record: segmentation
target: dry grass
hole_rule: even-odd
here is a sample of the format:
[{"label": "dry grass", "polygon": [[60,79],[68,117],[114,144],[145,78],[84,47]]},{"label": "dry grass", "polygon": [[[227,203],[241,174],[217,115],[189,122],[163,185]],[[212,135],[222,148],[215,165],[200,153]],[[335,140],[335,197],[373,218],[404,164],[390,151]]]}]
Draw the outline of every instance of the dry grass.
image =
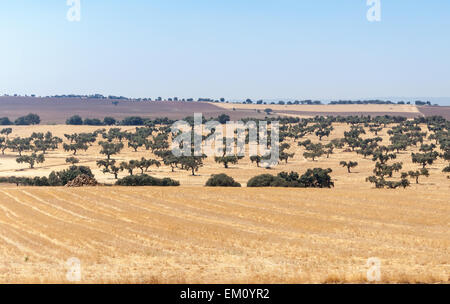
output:
[{"label": "dry grass", "polygon": [[336,113],[343,112],[341,113],[352,112],[375,112],[379,113],[384,112],[387,114],[390,112],[401,113],[420,113],[416,106],[412,105],[378,105],[374,104],[360,105],[288,105],[268,104],[264,105],[248,104],[218,103],[217,103],[216,106],[226,109],[232,109],[234,108],[238,110],[247,109],[245,110],[256,109],[262,110],[269,108],[275,111],[290,111],[313,112],[331,112]]},{"label": "dry grass", "polygon": [[[181,181],[182,188],[138,188],[104,187],[74,189],[0,186],[0,283],[44,283],[65,282],[65,260],[77,256],[82,262],[83,283],[345,283],[366,282],[366,260],[377,256],[382,262],[382,281],[390,283],[449,283],[450,275],[450,183],[441,171],[445,164],[441,159],[430,167],[430,177],[406,190],[377,190],[364,181],[373,168],[373,162],[351,153],[338,150],[329,158],[323,157],[315,162],[304,160],[302,148],[294,147],[295,159],[270,171],[258,168],[246,158],[229,169],[222,168],[209,158],[197,177],[190,177],[187,171],[170,172],[169,168],[152,169],[151,175],[170,177]],[[311,167],[332,167],[336,189],[253,189],[199,188],[212,173],[225,172],[244,184],[249,178],[258,174],[294,170],[302,172]],[[6,156],[0,156],[0,175],[46,176],[51,171],[66,168],[64,161],[68,154],[61,151],[50,152],[44,165],[32,170],[15,163],[15,154],[8,152]],[[38,126],[31,128],[15,126],[13,135],[27,136],[34,132],[51,131],[58,136],[68,133],[96,130],[96,127]],[[84,165],[95,167],[95,160],[100,159],[99,148],[95,145],[78,156]],[[126,148],[117,158],[126,160],[153,156],[147,151],[133,152]],[[419,167],[412,163],[409,151],[400,153],[396,161],[404,161],[404,171]],[[357,160],[359,165],[352,174],[338,165],[340,160]],[[94,169],[95,176],[102,182],[113,182],[112,177]],[[347,126],[337,124],[331,138],[341,137]],[[386,141],[388,137],[385,129],[381,135]]]},{"label": "dry grass", "polygon": [[429,283],[449,281],[449,216],[448,193],[414,190],[389,192],[376,190],[362,191],[302,189],[221,189],[182,187],[176,190],[165,188],[113,188],[99,187],[79,189],[53,188],[1,188],[0,193],[0,282],[65,282],[65,261],[71,257],[78,257],[82,263],[83,282],[118,283],[139,282],[160,283],[244,283],[365,282],[366,260],[370,257],[381,258],[382,282],[422,282]]},{"label": "dry grass", "polygon": [[[338,189],[371,189],[372,185],[365,182],[365,178],[372,174],[374,163],[369,158],[365,159],[354,152],[343,152],[343,149],[335,149],[335,153],[328,158],[324,156],[315,161],[308,160],[303,157],[304,147],[298,147],[294,141],[288,141],[292,146],[289,152],[295,152],[294,158],[289,160],[288,164],[282,163],[270,170],[259,168],[246,157],[236,165],[230,165],[230,169],[225,169],[214,161],[213,157],[206,158],[204,166],[199,171],[195,177],[190,176],[190,172],[178,170],[172,173],[170,167],[164,166],[159,168],[151,167],[148,173],[156,177],[169,177],[180,181],[183,186],[203,186],[211,174],[225,173],[231,176],[244,185],[253,176],[264,173],[276,174],[282,171],[293,171],[303,172],[309,168],[320,167],[333,169],[332,176]],[[35,169],[29,169],[27,164],[16,164],[17,153],[7,150],[5,155],[0,155],[0,176],[48,176],[52,171],[65,169],[69,166],[64,161],[70,154],[61,149],[57,151],[51,151],[46,154],[46,160],[44,164],[37,164]],[[31,127],[13,127],[13,132],[10,137],[18,136],[25,137],[30,136],[32,132],[45,132],[49,130],[56,136],[63,138],[65,133],[92,132],[100,128],[91,126],[72,126],[60,125],[52,126],[40,125]],[[450,187],[449,181],[441,171],[447,165],[440,157],[430,168],[430,178],[420,178],[421,185],[412,184],[412,188],[433,190],[434,191],[449,191]],[[80,161],[82,165],[90,166],[99,182],[111,184],[115,182],[113,175],[103,173],[96,165],[96,160],[105,159],[104,155],[99,154],[100,148],[96,143],[85,152],[80,150],[76,156]],[[112,157],[119,162],[143,157],[150,158],[157,158],[152,153],[140,147],[137,153],[130,148],[124,148],[120,154]],[[415,170],[421,167],[411,162],[411,151],[418,152],[418,147],[411,150],[401,151],[395,161],[403,162],[404,166],[402,171]],[[333,124],[335,129],[329,138],[323,138],[322,143],[327,144],[332,138],[342,138],[349,127],[345,124]],[[353,169],[352,174],[348,174],[346,169],[339,166],[339,161],[355,160],[359,163],[358,167]],[[389,145],[389,136],[386,128],[379,135],[383,140],[384,145]],[[304,138],[317,142],[318,138],[314,134]],[[122,127],[122,130],[134,131],[135,127]],[[373,135],[366,130],[367,134],[362,137],[372,137]],[[119,173],[119,178],[126,176],[126,172]]]}]

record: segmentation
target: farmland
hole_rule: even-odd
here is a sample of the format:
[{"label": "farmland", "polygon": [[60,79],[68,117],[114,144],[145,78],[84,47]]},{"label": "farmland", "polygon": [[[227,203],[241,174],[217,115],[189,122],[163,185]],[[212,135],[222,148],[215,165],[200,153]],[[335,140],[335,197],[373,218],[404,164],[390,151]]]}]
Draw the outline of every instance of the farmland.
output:
[{"label": "farmland", "polygon": [[[82,283],[321,283],[366,282],[367,258],[380,258],[383,283],[450,283],[450,207],[449,202],[450,182],[443,170],[448,162],[440,157],[426,167],[430,176],[420,176],[418,184],[412,178],[409,188],[377,189],[366,180],[375,167],[371,156],[362,156],[346,146],[337,147],[328,155],[322,155],[313,160],[305,157],[306,145],[297,145],[301,141],[308,140],[325,145],[345,136],[350,127],[345,122],[333,122],[331,134],[320,139],[312,131],[298,139],[287,137],[284,142],[289,144],[288,151],[293,157],[271,169],[260,168],[247,156],[227,168],[208,157],[195,175],[178,167],[173,170],[167,165],[149,168],[147,174],[158,178],[169,177],[180,182],[180,187],[131,187],[105,186],[76,188],[58,187],[34,187],[0,184],[0,283],[66,283],[66,260],[74,256],[82,262]],[[331,175],[335,187],[330,189],[290,188],[245,188],[248,180],[256,175],[295,171],[301,173],[317,167],[333,169]],[[73,154],[60,146],[45,153],[45,162],[31,167],[16,162],[17,152],[8,148],[0,158],[0,177],[16,176],[21,177],[48,176],[51,172],[69,168],[65,159]],[[64,138],[64,134],[95,132],[99,126],[37,125],[33,126],[13,126],[9,138],[25,138],[35,133],[51,131],[53,136]],[[101,184],[114,184],[114,176],[101,170],[96,163],[105,157],[97,140],[86,151],[77,151],[78,165],[88,166]],[[142,158],[160,159],[155,153],[140,146],[137,151],[125,145],[119,154],[111,156],[120,163]],[[411,153],[420,153],[418,143],[396,152],[395,162],[400,162],[404,172],[417,170],[423,166],[411,161]],[[210,188],[204,186],[210,175],[224,172],[242,184],[242,188]],[[391,134],[387,133],[398,124],[390,123],[377,133],[380,146],[389,146]],[[359,164],[349,172],[339,164],[344,161],[355,161]],[[367,126],[360,140],[375,137]],[[413,127],[429,133],[428,125],[421,123]],[[122,131],[135,132],[136,127],[118,126]],[[118,179],[129,175],[125,170],[119,172]],[[436,140],[425,138],[423,144],[431,144]],[[399,179],[400,172],[394,172],[393,179]],[[103,126],[105,134],[113,127]]]},{"label": "farmland", "polygon": [[255,283],[366,282],[366,259],[377,256],[382,262],[382,282],[421,282],[432,283],[449,281],[449,217],[448,192],[423,189],[396,192],[372,190],[361,191],[310,189],[221,189],[182,187],[175,191],[165,188],[141,188],[137,189],[100,187],[76,189],[52,188],[1,188],[0,239],[0,282],[42,283],[65,282],[65,261],[71,257],[78,257],[82,264],[83,282],[108,283]]},{"label": "farmland", "polygon": [[[274,115],[283,115],[305,117],[332,115],[336,116],[361,115],[396,115],[410,118],[424,116],[440,115],[449,119],[450,115],[450,107],[417,107],[413,105],[293,105],[275,105],[269,104],[265,105],[247,104],[198,102],[150,101],[97,100],[93,99],[69,98],[8,97],[0,96],[0,109],[1,117],[5,116],[15,119],[20,116],[31,112],[40,115],[43,124],[64,124],[67,118],[76,113],[84,118],[101,118],[108,116],[120,119],[130,116],[141,116],[149,118],[166,117],[173,119],[181,119],[194,113],[203,113],[204,118],[215,117],[221,114],[227,114],[234,120],[250,117],[261,118],[265,117],[264,109],[268,108],[272,109]],[[117,102],[116,106],[112,102]]]},{"label": "farmland", "polygon": [[194,113],[203,113],[204,117],[216,117],[221,114],[225,113],[229,115],[234,119],[239,119],[251,116],[254,117],[264,118],[264,114],[259,114],[253,110],[248,110],[234,111],[217,107],[214,103],[198,102],[178,102],[160,101],[143,102],[117,100],[117,105],[112,104],[114,100],[89,100],[77,98],[42,98],[20,97],[0,97],[0,109],[1,117],[6,116],[14,119],[22,115],[30,113],[35,113],[40,116],[43,124],[64,124],[69,117],[75,114],[82,116],[84,118],[101,118],[111,116],[117,119],[122,119],[129,116],[141,116],[149,118],[167,117],[173,119],[181,119]]}]

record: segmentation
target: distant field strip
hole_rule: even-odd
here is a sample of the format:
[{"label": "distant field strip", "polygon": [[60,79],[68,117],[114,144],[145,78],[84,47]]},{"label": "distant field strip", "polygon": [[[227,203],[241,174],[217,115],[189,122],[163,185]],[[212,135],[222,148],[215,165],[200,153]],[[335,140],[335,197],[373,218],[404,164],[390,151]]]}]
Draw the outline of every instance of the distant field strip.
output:
[{"label": "distant field strip", "polygon": [[378,257],[382,262],[382,278],[384,282],[450,282],[450,206],[447,193],[416,190],[400,191],[372,190],[260,189],[188,188],[137,188],[105,187],[76,189],[58,188],[6,188],[0,188],[0,282],[65,282],[65,261],[71,257],[80,258],[82,265],[82,282],[117,283],[141,282],[146,283],[273,283],[332,282],[365,282],[366,260],[370,257]]},{"label": "distant field strip", "polygon": [[375,112],[388,114],[389,112],[406,113],[420,113],[416,106],[412,105],[379,105],[375,104],[359,105],[358,104],[354,105],[295,105],[263,104],[259,105],[255,104],[244,104],[222,103],[217,103],[214,105],[228,109],[257,109],[262,110],[269,108],[275,111],[288,111],[311,112],[321,112],[325,113],[329,112],[333,113],[360,112],[368,113],[369,112]]}]

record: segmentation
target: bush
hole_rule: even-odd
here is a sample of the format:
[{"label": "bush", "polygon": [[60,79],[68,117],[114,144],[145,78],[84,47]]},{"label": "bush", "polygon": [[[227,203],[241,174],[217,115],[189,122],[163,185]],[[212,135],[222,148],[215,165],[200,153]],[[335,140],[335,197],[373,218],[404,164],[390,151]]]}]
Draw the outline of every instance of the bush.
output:
[{"label": "bush", "polygon": [[0,125],[11,125],[13,124],[8,117],[4,117],[0,118]]},{"label": "bush", "polygon": [[233,178],[225,174],[217,174],[211,176],[206,183],[205,186],[210,187],[241,187],[241,184],[236,182]]},{"label": "bush", "polygon": [[131,175],[124,178],[120,179],[116,182],[116,185],[123,186],[178,186],[180,185],[178,181],[173,180],[169,178],[165,178],[161,179],[157,178],[144,174],[140,175]]},{"label": "bush", "polygon": [[124,119],[123,119],[121,123],[121,125],[128,126],[132,126],[145,125],[145,122],[143,118],[139,117],[128,117]]},{"label": "bush", "polygon": [[78,115],[75,115],[66,120],[66,124],[69,125],[82,125],[83,123],[83,122],[82,118]]},{"label": "bush", "polygon": [[32,178],[24,177],[16,177],[12,176],[14,177],[1,177],[0,179],[0,183],[7,183],[16,184],[17,186],[21,185],[26,186],[50,186],[49,179],[46,177],[36,177]]},{"label": "bush", "polygon": [[17,186],[21,185],[26,186],[64,186],[68,183],[76,178],[81,175],[85,175],[93,179],[94,177],[89,167],[81,166],[71,166],[69,169],[58,172],[53,172],[47,177],[36,177],[32,178],[24,177],[6,177],[0,178],[0,183],[9,183],[16,184]]},{"label": "bush", "polygon": [[306,173],[300,177],[300,180],[298,181],[306,187],[321,188],[329,188],[334,187],[334,183],[331,181],[331,177],[328,175],[333,171],[329,168],[327,169],[315,168],[313,169],[308,169]]},{"label": "bush", "polygon": [[83,123],[85,125],[95,126],[99,126],[103,125],[103,122],[101,120],[94,118],[95,119],[86,118]]},{"label": "bush", "polygon": [[33,186],[50,186],[50,185],[49,181],[47,177],[34,177],[33,180]]},{"label": "bush", "polygon": [[273,185],[278,184],[283,181],[276,176],[275,176],[268,174],[263,174],[254,177],[250,179],[247,183],[247,187],[273,187]]},{"label": "bush", "polygon": [[116,123],[116,119],[115,119],[111,117],[105,117],[103,121],[103,124],[108,126],[115,125]]},{"label": "bush", "polygon": [[94,178],[94,176],[90,168],[85,166],[77,166],[73,165],[68,169],[57,172],[52,172],[49,176],[49,182],[51,186],[64,186],[69,182],[75,179],[77,176],[82,175],[86,175],[89,177]]},{"label": "bush", "polygon": [[288,172],[281,172],[276,176],[268,174],[259,175],[252,178],[248,181],[247,186],[250,187],[289,187],[312,188],[329,188],[334,187],[334,183],[331,181],[331,177],[328,175],[333,171],[330,169],[326,169],[317,168],[313,169],[308,169],[306,173],[301,176],[295,172],[286,173]]},{"label": "bush", "polygon": [[40,123],[40,117],[36,114],[31,114],[31,113],[27,115],[26,116],[20,117],[15,120],[15,124],[18,125],[35,125]]}]

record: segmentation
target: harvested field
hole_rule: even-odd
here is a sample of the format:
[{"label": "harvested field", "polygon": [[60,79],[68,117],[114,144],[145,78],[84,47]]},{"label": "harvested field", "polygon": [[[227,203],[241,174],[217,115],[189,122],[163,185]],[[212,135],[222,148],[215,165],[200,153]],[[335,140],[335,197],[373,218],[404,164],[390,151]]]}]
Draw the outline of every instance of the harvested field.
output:
[{"label": "harvested field", "polygon": [[[226,170],[209,156],[195,177],[177,167],[173,173],[168,166],[152,167],[147,174],[157,177],[169,177],[180,181],[182,187],[172,188],[151,187],[135,188],[103,186],[79,188],[57,187],[17,187],[7,184],[0,184],[0,283],[66,283],[66,260],[74,256],[82,262],[82,283],[307,283],[366,282],[367,258],[375,257],[381,260],[382,283],[449,283],[450,279],[450,179],[441,171],[447,164],[441,157],[428,167],[431,176],[420,178],[420,184],[413,182],[408,189],[376,189],[364,179],[373,171],[374,162],[356,153],[336,148],[333,154],[310,161],[303,156],[304,148],[289,140],[291,153],[295,153],[294,158],[270,170],[259,168],[246,157]],[[245,184],[251,177],[265,173],[276,174],[282,171],[304,172],[309,168],[331,168],[335,189],[246,188]],[[46,153],[46,162],[31,169],[25,164],[16,164],[17,153],[9,150],[0,156],[0,176],[47,176],[50,172],[68,168],[65,159],[71,154],[60,149]],[[9,138],[30,136],[32,132],[51,132],[60,138],[66,133],[92,132],[100,127],[91,126],[39,125],[34,127],[14,126]],[[114,176],[102,173],[95,162],[103,158],[96,143],[77,154],[81,165],[89,166],[100,183],[115,183]],[[239,188],[203,188],[210,174],[226,173],[245,187]],[[117,161],[157,157],[142,147],[136,152],[127,147],[114,157]],[[396,161],[402,162],[404,171],[420,169],[420,165],[411,163],[411,152],[417,152],[419,147],[413,146],[397,154]],[[349,125],[334,122],[331,136],[320,141],[325,145],[335,138],[342,138]],[[338,163],[355,159],[360,164],[349,173]],[[392,125],[379,132],[383,144],[389,144],[388,130]],[[317,136],[311,134],[303,138],[318,142]],[[123,131],[133,131],[135,127],[122,127]],[[369,131],[363,138],[374,137]],[[127,176],[127,172],[120,172],[119,177]]]},{"label": "harvested field", "polygon": [[450,278],[449,234],[450,212],[447,192],[432,192],[425,190],[388,191],[370,190],[363,191],[296,189],[213,189],[179,188],[175,191],[167,188],[112,188],[99,187],[78,189],[56,188],[0,188],[0,282],[66,282],[65,261],[72,256],[80,259],[82,267],[82,282],[111,283],[255,283],[366,282],[366,262],[369,257],[379,257],[381,264],[382,282],[447,282]]},{"label": "harvested field", "polygon": [[6,116],[13,120],[29,113],[37,113],[41,118],[42,124],[60,124],[65,123],[66,119],[73,115],[79,115],[84,118],[97,118],[102,119],[107,116],[121,119],[131,116],[138,116],[149,118],[167,117],[171,119],[181,119],[196,113],[202,113],[205,118],[216,117],[222,114],[228,114],[233,120],[237,120],[250,117],[263,119],[266,115],[263,110],[270,107],[273,111],[273,115],[300,117],[331,116],[369,115],[374,116],[390,115],[411,118],[423,115],[428,116],[443,112],[443,116],[450,115],[449,107],[418,107],[411,105],[254,105],[227,103],[192,102],[144,101],[120,101],[116,106],[112,104],[112,100],[106,100],[71,98],[42,98],[20,97],[0,97],[0,117]]},{"label": "harvested field", "polygon": [[298,117],[333,116],[372,116],[372,117],[388,115],[393,116],[399,116],[409,118],[419,117],[422,116],[415,105],[377,105],[373,104],[365,105],[287,105],[269,104],[265,105],[245,104],[225,104],[221,103],[216,105],[228,109],[235,108],[236,111],[249,110],[257,111],[258,110],[263,111],[268,108],[272,109],[272,115],[276,115]]},{"label": "harvested field", "polygon": [[340,116],[344,117],[351,116],[370,116],[372,117],[388,115],[393,116],[397,116],[409,118],[413,118],[422,116],[421,113],[415,112],[324,112],[302,111],[292,111],[278,110],[273,112],[273,115],[278,115],[298,117],[306,117],[325,116],[323,117],[330,116]]},{"label": "harvested field", "polygon": [[357,112],[367,113],[371,112],[388,114],[392,112],[411,113],[418,113],[417,107],[413,105],[379,105],[375,104],[359,105],[288,105],[268,104],[264,105],[250,104],[244,104],[218,103],[217,106],[229,109],[235,108],[238,109],[258,109],[263,110],[267,108],[271,108],[275,112],[281,111],[316,112],[326,113],[331,112],[336,113]]},{"label": "harvested field", "polygon": [[113,117],[117,119],[121,119],[131,116],[139,116],[147,118],[156,118],[167,117],[171,119],[181,119],[194,114],[192,113],[202,113],[205,118],[216,117],[222,114],[228,114],[232,119],[236,120],[249,117],[264,118],[266,114],[251,110],[243,109],[239,111],[234,111],[217,107],[215,103],[199,102],[169,102],[143,101],[139,102],[131,101],[119,101],[118,105],[113,105],[111,100],[106,100],[71,98],[37,98],[15,97],[0,97],[0,117],[8,117],[12,120],[29,113],[34,113],[39,115],[43,124],[63,124],[70,117],[74,115],[79,115],[84,118],[97,118],[102,119],[107,116]]},{"label": "harvested field", "polygon": [[424,106],[417,107],[421,114],[427,117],[432,116],[441,116],[448,120],[450,120],[450,106],[443,106],[435,107],[425,106]]}]

